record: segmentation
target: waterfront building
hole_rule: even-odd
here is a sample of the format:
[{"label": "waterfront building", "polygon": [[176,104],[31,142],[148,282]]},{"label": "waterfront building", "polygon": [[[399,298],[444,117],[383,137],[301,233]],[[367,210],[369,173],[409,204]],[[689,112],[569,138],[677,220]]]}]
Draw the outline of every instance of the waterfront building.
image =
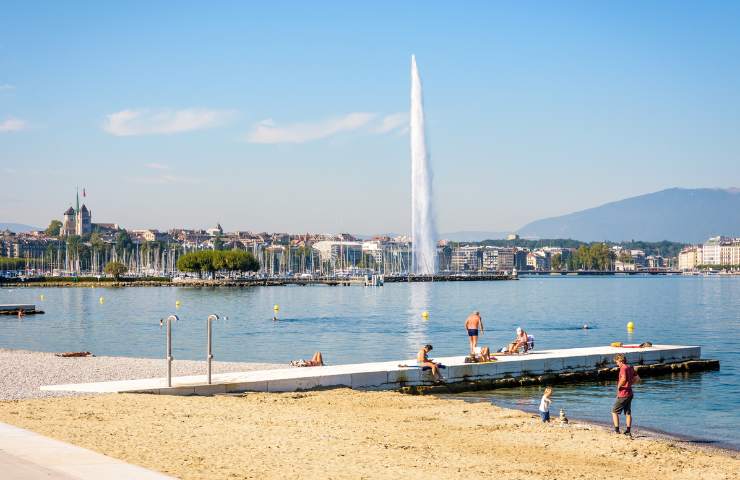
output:
[{"label": "waterfront building", "polygon": [[636,271],[636,266],[634,263],[630,262],[626,262],[617,259],[614,264],[615,266],[615,271],[622,272],[627,272]]},{"label": "waterfront building", "polygon": [[481,247],[467,245],[465,246],[458,247],[452,250],[450,265],[450,270],[456,272],[475,272],[480,269],[481,261]]},{"label": "waterfront building", "polygon": [[481,258],[482,270],[493,272],[510,271],[514,268],[514,256],[515,252],[514,248],[487,246],[482,249]]},{"label": "waterfront building", "polygon": [[725,244],[730,240],[725,237],[718,236],[709,238],[702,246],[702,257],[701,264],[706,265],[721,265],[721,247],[723,243]]},{"label": "waterfront building", "polygon": [[520,271],[524,271],[529,269],[527,262],[527,258],[530,250],[523,248],[516,248],[514,254],[514,265],[516,269]]},{"label": "waterfront building", "polygon": [[645,253],[643,250],[635,249],[630,250],[630,255],[634,264],[638,267],[647,267],[647,258]]},{"label": "waterfront building", "polygon": [[691,271],[695,269],[700,262],[699,256],[701,255],[699,247],[692,246],[681,250],[678,255],[678,266],[679,270],[684,271]]},{"label": "waterfront building", "polygon": [[528,253],[527,258],[527,265],[531,270],[542,271],[547,271],[551,270],[551,257],[549,252],[542,250],[536,250]]},{"label": "waterfront building", "polygon": [[362,253],[367,257],[371,258],[374,263],[380,265],[383,261],[383,246],[381,242],[377,241],[367,241],[362,243]]}]

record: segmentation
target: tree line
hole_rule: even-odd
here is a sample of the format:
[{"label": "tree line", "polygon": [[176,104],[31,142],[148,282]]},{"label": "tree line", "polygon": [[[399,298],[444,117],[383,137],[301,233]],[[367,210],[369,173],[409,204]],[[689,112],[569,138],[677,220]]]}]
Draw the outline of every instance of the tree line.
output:
[{"label": "tree line", "polygon": [[244,272],[249,271],[258,271],[260,267],[259,263],[251,253],[241,250],[203,250],[184,254],[177,260],[177,269],[185,272],[213,274],[218,271]]}]

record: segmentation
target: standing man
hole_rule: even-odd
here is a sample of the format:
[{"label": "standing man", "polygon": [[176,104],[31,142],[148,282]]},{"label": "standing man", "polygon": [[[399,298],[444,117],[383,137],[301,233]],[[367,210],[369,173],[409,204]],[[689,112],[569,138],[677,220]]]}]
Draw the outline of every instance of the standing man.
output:
[{"label": "standing man", "polygon": [[475,311],[467,317],[465,323],[465,327],[467,331],[469,337],[470,351],[471,355],[475,355],[476,351],[477,341],[479,333],[482,335],[484,330],[482,319],[480,315],[479,311]]},{"label": "standing man", "polygon": [[631,428],[632,422],[631,405],[633,398],[632,386],[641,380],[631,365],[627,364],[626,359],[624,354],[620,353],[615,355],[614,360],[619,368],[619,372],[617,388],[617,398],[612,409],[612,415],[615,432],[620,434],[619,421],[619,414],[624,413],[626,421],[626,427],[623,435],[631,437]]}]

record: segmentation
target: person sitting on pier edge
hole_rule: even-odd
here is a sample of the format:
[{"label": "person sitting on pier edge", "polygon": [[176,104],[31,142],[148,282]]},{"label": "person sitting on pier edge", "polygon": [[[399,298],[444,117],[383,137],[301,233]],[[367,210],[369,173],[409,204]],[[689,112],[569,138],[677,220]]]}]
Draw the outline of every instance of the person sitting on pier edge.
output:
[{"label": "person sitting on pier edge", "polygon": [[423,369],[426,368],[432,369],[431,370],[434,380],[438,382],[443,380],[443,379],[439,371],[439,363],[435,362],[428,358],[428,352],[433,349],[432,345],[427,344],[418,351],[417,358],[417,365]]},{"label": "person sitting on pier edge", "polygon": [[507,353],[517,353],[521,348],[525,354],[528,351],[529,347],[528,335],[521,327],[517,327],[516,332],[516,337],[514,341],[510,344],[507,350]]},{"label": "person sitting on pier edge", "polygon": [[317,351],[310,360],[305,360],[303,359],[291,361],[290,366],[303,367],[324,366],[323,357],[321,352]]},{"label": "person sitting on pier edge", "polygon": [[479,311],[475,311],[468,316],[465,322],[465,327],[467,331],[469,337],[470,351],[471,355],[475,355],[479,333],[482,335],[484,331],[484,328],[481,316]]}]

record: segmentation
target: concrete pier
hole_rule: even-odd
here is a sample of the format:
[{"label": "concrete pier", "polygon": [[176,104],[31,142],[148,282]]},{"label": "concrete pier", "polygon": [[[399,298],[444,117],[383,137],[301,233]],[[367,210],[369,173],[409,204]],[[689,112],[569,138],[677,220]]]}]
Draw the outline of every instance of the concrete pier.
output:
[{"label": "concrete pier", "polygon": [[[172,387],[167,387],[166,378],[60,385],[41,386],[41,390],[98,393],[141,393],[183,395],[209,395],[223,393],[251,391],[268,392],[285,392],[345,386],[354,389],[383,390],[418,390],[433,385],[430,373],[415,366],[415,359],[408,360],[315,367],[306,367],[232,373],[213,375],[212,384],[207,384],[206,375],[176,377],[172,379]],[[617,353],[625,353],[631,365],[667,365],[699,360],[702,350],[697,346],[656,345],[645,348],[596,347],[535,351],[522,355],[498,356],[496,362],[465,364],[463,356],[434,358],[447,367],[442,371],[448,386],[483,383],[537,376],[560,376],[564,378],[571,374],[594,372],[614,366],[612,357]],[[582,378],[575,374],[574,381]],[[165,361],[162,366],[165,373]]]}]

